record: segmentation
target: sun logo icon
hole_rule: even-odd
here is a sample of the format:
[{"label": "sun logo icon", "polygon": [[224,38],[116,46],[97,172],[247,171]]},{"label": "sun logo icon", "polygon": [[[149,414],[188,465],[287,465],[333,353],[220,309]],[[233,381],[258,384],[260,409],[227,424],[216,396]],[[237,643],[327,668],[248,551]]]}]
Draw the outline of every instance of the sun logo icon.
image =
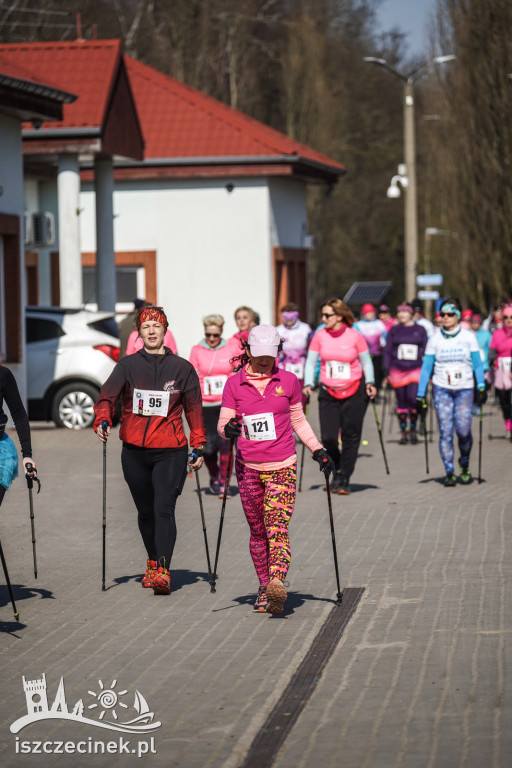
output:
[{"label": "sun logo icon", "polygon": [[93,709],[99,707],[103,708],[98,719],[103,720],[107,710],[111,710],[113,719],[117,721],[118,717],[115,708],[117,706],[128,708],[128,705],[121,702],[119,697],[127,693],[127,690],[123,690],[118,692],[114,691],[118,680],[113,680],[109,689],[105,688],[101,678],[98,682],[101,689],[99,693],[92,691],[87,691],[90,695],[98,699],[98,702],[88,706],[88,709]]}]

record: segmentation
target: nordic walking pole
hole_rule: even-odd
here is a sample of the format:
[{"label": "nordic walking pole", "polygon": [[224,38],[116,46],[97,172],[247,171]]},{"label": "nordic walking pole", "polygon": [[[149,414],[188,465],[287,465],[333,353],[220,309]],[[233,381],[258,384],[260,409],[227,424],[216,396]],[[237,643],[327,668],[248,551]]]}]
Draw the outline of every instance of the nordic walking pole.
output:
[{"label": "nordic walking pole", "polygon": [[381,428],[378,417],[376,405],[374,400],[372,400],[373,409],[381,446],[383,457],[387,474],[390,474],[385,451],[384,445]]},{"label": "nordic walking pole", "polygon": [[[197,488],[202,524],[204,538],[206,551],[208,572],[210,583],[212,579],[212,575],[208,542],[202,497],[199,479],[199,470],[196,470],[195,472]],[[189,455],[193,458],[196,458],[196,454],[192,453]]]},{"label": "nordic walking pole", "polygon": [[[302,450],[301,457],[300,470],[299,477],[298,492],[302,492],[302,482],[304,462],[305,450],[305,445],[306,444],[302,443]],[[309,405],[309,397],[305,409],[305,416],[307,420]]]},{"label": "nordic walking pole", "polygon": [[430,417],[429,430],[430,436],[429,438],[430,442],[433,442],[434,422],[434,410],[433,405],[432,388],[432,384],[429,387],[429,397]]},{"label": "nordic walking pole", "polygon": [[[26,478],[29,495],[29,503],[33,552],[34,574],[35,579],[37,579],[37,568],[36,547],[35,524],[33,505],[33,497],[32,492],[34,479],[38,484],[38,492],[39,494],[41,485],[37,475],[33,478],[30,474],[26,474]],[[36,471],[34,467],[31,463],[27,463],[26,468],[26,472],[29,473]]]},{"label": "nordic walking pole", "polygon": [[15,620],[19,623],[19,616],[14,599],[12,588],[8,573],[7,566],[4,555],[2,546],[0,541],[0,556],[8,590],[13,609]]},{"label": "nordic walking pole", "polygon": [[426,470],[426,474],[429,474],[429,466],[428,443],[428,439],[426,423],[426,417],[423,409],[422,411],[421,418],[422,418],[424,430],[424,440],[425,450]]},{"label": "nordic walking pole", "polygon": [[481,484],[482,480],[482,476],[481,472],[482,466],[482,443],[483,421],[483,404],[480,404],[479,429],[479,445],[478,468],[478,484]]},{"label": "nordic walking pole", "polygon": [[106,439],[103,445],[103,516],[102,520],[103,534],[102,557],[102,591],[105,591],[106,554],[106,455],[107,435],[106,431],[109,425],[107,421],[105,420],[101,422],[101,426]]},{"label": "nordic walking pole", "polygon": [[330,521],[331,537],[333,549],[334,562],[337,585],[337,597],[336,604],[341,606],[342,600],[342,594],[340,586],[340,582],[335,535],[332,508],[329,477],[326,473],[325,482],[326,480],[326,488],[328,504],[329,517]]},{"label": "nordic walking pole", "polygon": [[388,391],[388,385],[386,384],[383,389],[383,398],[381,416],[381,428],[384,432],[385,417],[387,401]]},{"label": "nordic walking pole", "polygon": [[210,581],[211,593],[216,592],[217,567],[220,547],[225,509],[233,462],[233,453],[235,438],[231,438],[230,443],[230,450],[225,483],[224,488],[224,492],[219,527],[217,540],[215,560],[214,568],[211,583]]}]

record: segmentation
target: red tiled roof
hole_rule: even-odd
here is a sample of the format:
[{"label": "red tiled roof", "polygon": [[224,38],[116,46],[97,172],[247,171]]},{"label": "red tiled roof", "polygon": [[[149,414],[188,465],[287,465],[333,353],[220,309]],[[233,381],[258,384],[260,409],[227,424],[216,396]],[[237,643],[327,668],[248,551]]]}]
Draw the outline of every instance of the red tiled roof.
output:
[{"label": "red tiled roof", "polygon": [[233,158],[298,156],[343,174],[345,169],[343,165],[318,152],[196,90],[125,55],[125,60],[146,144],[145,149],[146,162],[152,159],[177,158]]},{"label": "red tiled roof", "polygon": [[30,79],[43,82],[68,92],[78,94],[79,98],[72,104],[65,104],[62,122],[54,122],[43,125],[43,129],[101,127],[104,119],[113,85],[113,78],[117,71],[121,52],[121,45],[119,40],[100,40],[71,42],[0,44],[0,70],[3,64],[9,65],[12,70],[18,69],[20,79]]}]

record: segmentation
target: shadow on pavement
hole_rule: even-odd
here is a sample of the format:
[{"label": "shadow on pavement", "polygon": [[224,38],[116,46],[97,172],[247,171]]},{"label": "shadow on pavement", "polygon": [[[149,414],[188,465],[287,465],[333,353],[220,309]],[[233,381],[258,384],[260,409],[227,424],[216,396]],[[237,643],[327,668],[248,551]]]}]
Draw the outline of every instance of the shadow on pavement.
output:
[{"label": "shadow on pavement", "polygon": [[[209,577],[207,572],[193,572],[186,570],[175,570],[171,568],[171,592],[175,592],[185,586],[192,585],[202,580],[209,585]],[[145,572],[140,572],[135,574],[122,576],[113,580],[113,583],[106,587],[106,591],[125,583],[132,581],[140,582]]]},{"label": "shadow on pavement", "polygon": [[[40,599],[55,599],[52,592],[48,590],[29,587],[17,584],[12,584],[12,590],[17,609],[21,615],[22,611],[19,604],[24,600],[39,596]],[[22,622],[0,620],[0,633],[7,633],[19,638],[17,631],[25,629],[28,626]],[[12,605],[8,589],[6,585],[0,586],[0,607],[4,616],[8,616],[8,612],[13,612]]]},{"label": "shadow on pavement", "polygon": [[[336,598],[331,599],[312,595],[295,592],[288,592],[288,596],[284,608],[284,613],[280,615],[273,615],[272,618],[287,618],[287,616],[294,614],[296,610],[302,606],[308,601],[318,601],[336,604]],[[234,605],[229,605],[222,608],[212,610],[214,613],[235,608],[239,606],[247,606],[252,610],[256,597],[256,591],[249,594],[233,598]]]}]

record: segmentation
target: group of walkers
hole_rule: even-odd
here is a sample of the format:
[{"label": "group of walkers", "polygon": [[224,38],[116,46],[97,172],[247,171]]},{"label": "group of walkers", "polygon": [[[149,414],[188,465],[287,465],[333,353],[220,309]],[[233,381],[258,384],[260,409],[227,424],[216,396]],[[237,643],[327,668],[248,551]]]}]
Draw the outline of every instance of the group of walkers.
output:
[{"label": "group of walkers", "polygon": [[[445,487],[457,484],[454,466],[454,432],[459,444],[459,481],[470,483],[471,415],[486,400],[486,376],[492,368],[497,396],[503,409],[507,432],[512,433],[510,407],[512,340],[512,306],[503,306],[493,334],[481,327],[483,319],[474,312],[465,322],[458,299],[447,298],[440,305],[438,330],[423,317],[418,306],[404,302],[397,307],[395,319],[387,306],[364,305],[359,321],[339,297],[330,297],[322,305],[320,323],[315,331],[299,317],[299,307],[291,302],[280,309],[282,322],[278,327],[260,324],[256,313],[246,305],[235,310],[237,333],[227,340],[223,336],[224,318],[215,313],[203,317],[204,336],[192,350],[189,361],[177,355],[164,309],[143,303],[136,311],[135,352],[122,357],[103,386],[95,406],[95,431],[104,444],[110,435],[117,401],[121,401],[122,470],[138,513],[138,526],[148,556],[142,586],[167,595],[172,587],[170,569],[176,538],[175,508],[189,469],[196,471],[205,463],[209,476],[210,491],[226,502],[230,495],[228,468],[236,447],[235,474],[250,534],[250,551],[259,584],[254,610],[258,613],[282,613],[287,594],[285,581],[290,563],[289,523],[294,510],[297,470],[296,436],[308,449],[329,481],[326,488],[337,494],[348,495],[358,453],[367,404],[388,384],[395,392],[401,444],[417,443],[418,418],[425,419],[427,386],[432,377],[432,396],[439,423],[441,456],[445,469]],[[25,464],[32,464],[28,421],[9,370],[0,367],[0,431],[4,422],[1,407],[4,397],[17,425]],[[310,396],[317,388],[321,439],[315,435],[306,417]],[[13,448],[0,439],[0,470],[7,466],[4,456]],[[0,474],[0,504],[9,483]],[[189,441],[184,433],[183,413],[190,429]]]}]

